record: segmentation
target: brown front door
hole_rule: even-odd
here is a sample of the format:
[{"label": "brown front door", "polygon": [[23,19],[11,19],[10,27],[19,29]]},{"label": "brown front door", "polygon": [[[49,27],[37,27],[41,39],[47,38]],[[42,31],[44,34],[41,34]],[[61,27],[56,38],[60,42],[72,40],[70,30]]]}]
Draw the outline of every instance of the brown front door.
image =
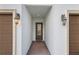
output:
[{"label": "brown front door", "polygon": [[43,39],[43,23],[36,23],[36,41],[42,41]]},{"label": "brown front door", "polygon": [[79,15],[70,14],[69,17],[69,54],[72,55],[79,55]]},{"label": "brown front door", "polygon": [[0,55],[11,55],[12,53],[12,14],[0,14]]}]

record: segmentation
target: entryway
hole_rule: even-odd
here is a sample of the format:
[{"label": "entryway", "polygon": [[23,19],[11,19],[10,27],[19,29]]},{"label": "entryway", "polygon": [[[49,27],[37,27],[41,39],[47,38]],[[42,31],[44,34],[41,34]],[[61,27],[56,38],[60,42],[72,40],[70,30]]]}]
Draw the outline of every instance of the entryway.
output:
[{"label": "entryway", "polygon": [[31,34],[32,39],[31,37],[32,41],[30,42],[31,44],[29,45],[31,45],[29,49],[28,47],[28,50],[26,52],[27,55],[49,55],[49,51],[46,44],[47,44],[45,34],[46,28],[45,30],[46,20],[47,15],[52,7],[51,5],[26,5],[26,7],[28,11],[31,16],[31,20],[32,18],[31,23],[32,27],[30,27],[32,30],[32,36]]}]

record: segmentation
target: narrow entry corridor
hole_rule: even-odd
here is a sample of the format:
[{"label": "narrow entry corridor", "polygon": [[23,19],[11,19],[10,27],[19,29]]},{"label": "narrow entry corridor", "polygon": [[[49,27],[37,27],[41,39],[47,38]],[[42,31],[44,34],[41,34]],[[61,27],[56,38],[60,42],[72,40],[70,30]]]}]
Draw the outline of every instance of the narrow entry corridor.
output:
[{"label": "narrow entry corridor", "polygon": [[31,46],[27,54],[28,55],[49,55],[50,54],[45,44],[45,42],[41,41],[33,41]]},{"label": "narrow entry corridor", "polygon": [[[47,6],[43,5],[35,5],[37,6],[33,5],[34,6],[30,5],[27,5],[27,10],[28,8],[30,15],[31,13],[32,21],[32,28],[30,27],[32,29],[30,34],[33,34],[30,36],[32,40],[32,43],[29,43],[32,45],[28,47],[31,47],[29,48],[28,48],[25,50],[29,52],[25,53],[28,55],[49,55],[50,54],[48,50],[47,46],[44,41],[46,40],[45,37],[46,39],[45,34],[45,29],[46,31],[45,26],[46,22],[45,24],[46,19],[45,21],[46,15],[47,14],[48,14],[49,9],[50,11],[51,6],[45,5]],[[28,44],[27,43],[27,45],[28,45]],[[29,49],[30,50],[28,50],[28,49]]]}]

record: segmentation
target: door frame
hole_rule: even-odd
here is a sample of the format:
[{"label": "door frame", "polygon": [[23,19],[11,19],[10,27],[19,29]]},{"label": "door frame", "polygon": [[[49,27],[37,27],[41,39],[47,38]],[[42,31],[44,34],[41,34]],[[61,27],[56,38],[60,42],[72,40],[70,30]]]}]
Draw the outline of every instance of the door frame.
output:
[{"label": "door frame", "polygon": [[[41,26],[42,30],[41,30],[41,33],[42,33],[41,38],[43,42],[43,22],[37,22],[35,23],[36,29],[35,32],[36,32],[36,35],[35,35],[36,36],[36,39],[37,39],[37,24],[41,24],[42,26]],[[37,41],[37,40],[36,41]]]},{"label": "door frame", "polygon": [[65,14],[65,15],[67,19],[67,21],[65,33],[66,34],[65,39],[65,52],[66,50],[65,54],[69,55],[69,14],[79,14],[79,10],[67,10]]},{"label": "door frame", "polygon": [[3,14],[1,13],[6,14],[12,13],[10,14],[12,14],[12,23],[13,21],[12,28],[13,26],[12,30],[13,28],[12,33],[13,36],[12,37],[12,43],[13,41],[12,46],[12,55],[15,55],[16,53],[16,42],[15,44],[16,40],[16,28],[15,19],[16,13],[16,9],[0,9],[0,13]]}]

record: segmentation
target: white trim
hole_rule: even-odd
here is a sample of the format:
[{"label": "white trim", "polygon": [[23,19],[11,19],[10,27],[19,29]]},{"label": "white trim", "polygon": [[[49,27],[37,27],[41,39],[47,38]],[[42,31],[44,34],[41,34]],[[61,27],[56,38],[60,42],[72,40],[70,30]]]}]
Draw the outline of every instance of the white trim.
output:
[{"label": "white trim", "polygon": [[12,54],[15,55],[16,53],[15,54],[16,50],[16,47],[15,49],[16,45],[15,40],[16,36],[15,38],[16,34],[15,36],[16,27],[15,20],[16,10],[14,9],[0,9],[0,13],[5,13],[3,14],[8,13],[12,13],[13,14],[12,18],[13,17],[12,21],[13,19],[13,34],[12,32],[13,36],[13,44],[12,49],[13,47],[12,51]]},{"label": "white trim", "polygon": [[70,55],[69,54],[69,15],[70,13],[75,14],[79,14],[79,10],[67,10],[65,14],[65,15],[67,18],[67,25],[66,26],[67,30],[66,28],[67,33],[66,36],[67,34],[66,45],[66,54]]}]

